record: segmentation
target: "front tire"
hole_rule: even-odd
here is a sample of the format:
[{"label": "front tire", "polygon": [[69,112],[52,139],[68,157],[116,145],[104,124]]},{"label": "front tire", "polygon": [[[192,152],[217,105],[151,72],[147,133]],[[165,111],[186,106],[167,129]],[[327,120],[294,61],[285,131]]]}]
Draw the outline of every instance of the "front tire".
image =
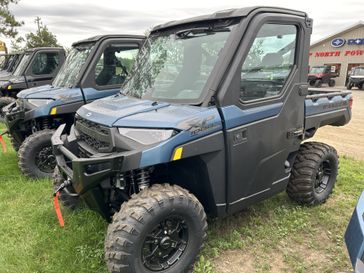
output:
[{"label": "front tire", "polygon": [[292,168],[291,175],[287,188],[287,192],[290,198],[299,203],[310,205],[315,205],[323,203],[328,199],[332,192],[335,185],[338,172],[338,156],[336,150],[332,147],[326,144],[318,142],[305,142],[301,146]]},{"label": "front tire", "polygon": [[206,215],[202,206],[195,196],[179,186],[166,184],[156,184],[133,196],[121,206],[121,210],[114,215],[112,224],[109,225],[105,242],[105,258],[110,273],[153,273],[157,272],[170,273],[182,273],[190,270],[205,240],[207,227]]},{"label": "front tire", "polygon": [[321,79],[317,79],[314,84],[314,86],[318,88],[322,86],[322,80]]},{"label": "front tire", "polygon": [[15,98],[9,97],[0,97],[0,122],[4,122],[5,120],[5,116],[3,112],[3,108],[9,104],[17,100],[13,99]]},{"label": "front tire", "polygon": [[43,178],[47,178],[51,179],[56,165],[55,157],[54,157],[52,149],[51,138],[55,130],[46,129],[44,130],[35,132],[35,133],[27,137],[21,145],[18,152],[19,160],[19,167],[24,175],[34,179]]},{"label": "front tire", "polygon": [[351,90],[353,86],[350,82],[349,82],[346,87],[347,87],[347,90]]}]

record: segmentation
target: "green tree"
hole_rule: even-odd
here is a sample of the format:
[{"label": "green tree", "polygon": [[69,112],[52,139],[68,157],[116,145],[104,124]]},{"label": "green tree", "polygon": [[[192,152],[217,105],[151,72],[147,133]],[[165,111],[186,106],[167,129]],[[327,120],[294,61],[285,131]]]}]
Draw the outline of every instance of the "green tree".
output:
[{"label": "green tree", "polygon": [[34,22],[37,24],[37,30],[35,33],[31,32],[25,35],[25,39],[26,43],[25,48],[46,47],[57,47],[61,46],[58,43],[56,36],[50,31],[49,30],[47,26],[42,24],[41,18],[37,17]]},{"label": "green tree", "polygon": [[19,27],[24,24],[22,21],[17,21],[12,13],[10,12],[9,7],[10,4],[16,4],[20,1],[16,0],[0,0],[0,35],[7,37],[13,38],[17,36],[18,34],[17,27]]}]

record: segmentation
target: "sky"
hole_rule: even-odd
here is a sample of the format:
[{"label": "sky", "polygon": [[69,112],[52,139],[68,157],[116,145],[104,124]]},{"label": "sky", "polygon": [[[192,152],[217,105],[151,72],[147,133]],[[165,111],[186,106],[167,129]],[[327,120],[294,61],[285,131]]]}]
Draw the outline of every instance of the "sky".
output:
[{"label": "sky", "polygon": [[[61,45],[70,47],[73,42],[96,35],[116,33],[123,34],[144,34],[147,29],[164,22],[181,19],[214,12],[219,10],[252,6],[276,6],[306,11],[314,21],[314,27],[311,42],[316,41],[324,37],[354,24],[364,19],[364,6],[361,0],[334,1],[330,0],[256,0],[252,1],[224,0],[217,1],[209,0],[184,0],[180,1],[148,0],[105,0],[101,1],[89,0],[20,0],[17,5],[11,5],[10,9],[17,18],[25,23],[19,30],[21,35],[36,30],[35,18],[39,16],[47,26],[56,36]],[[9,39],[3,39],[9,44]]]}]

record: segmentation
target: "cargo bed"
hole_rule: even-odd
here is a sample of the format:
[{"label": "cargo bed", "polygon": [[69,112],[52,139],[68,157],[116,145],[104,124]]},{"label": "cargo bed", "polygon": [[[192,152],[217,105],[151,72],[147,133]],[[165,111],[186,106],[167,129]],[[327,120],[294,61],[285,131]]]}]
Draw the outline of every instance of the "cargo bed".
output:
[{"label": "cargo bed", "polygon": [[329,89],[309,88],[308,93],[306,97],[305,104],[305,137],[307,138],[312,137],[318,128],[327,125],[338,126],[342,126],[346,124],[350,121],[351,117],[352,95],[351,91],[343,91],[335,89]]}]

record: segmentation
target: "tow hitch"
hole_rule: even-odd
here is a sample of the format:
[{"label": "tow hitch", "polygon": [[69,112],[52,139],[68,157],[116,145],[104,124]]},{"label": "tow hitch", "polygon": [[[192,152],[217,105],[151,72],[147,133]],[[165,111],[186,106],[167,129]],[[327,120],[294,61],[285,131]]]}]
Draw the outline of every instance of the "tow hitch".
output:
[{"label": "tow hitch", "polygon": [[60,208],[59,201],[59,196],[61,191],[66,189],[66,187],[70,186],[72,183],[70,179],[67,179],[57,188],[53,195],[53,200],[56,213],[59,223],[62,228],[64,227],[64,221],[62,213]]}]

